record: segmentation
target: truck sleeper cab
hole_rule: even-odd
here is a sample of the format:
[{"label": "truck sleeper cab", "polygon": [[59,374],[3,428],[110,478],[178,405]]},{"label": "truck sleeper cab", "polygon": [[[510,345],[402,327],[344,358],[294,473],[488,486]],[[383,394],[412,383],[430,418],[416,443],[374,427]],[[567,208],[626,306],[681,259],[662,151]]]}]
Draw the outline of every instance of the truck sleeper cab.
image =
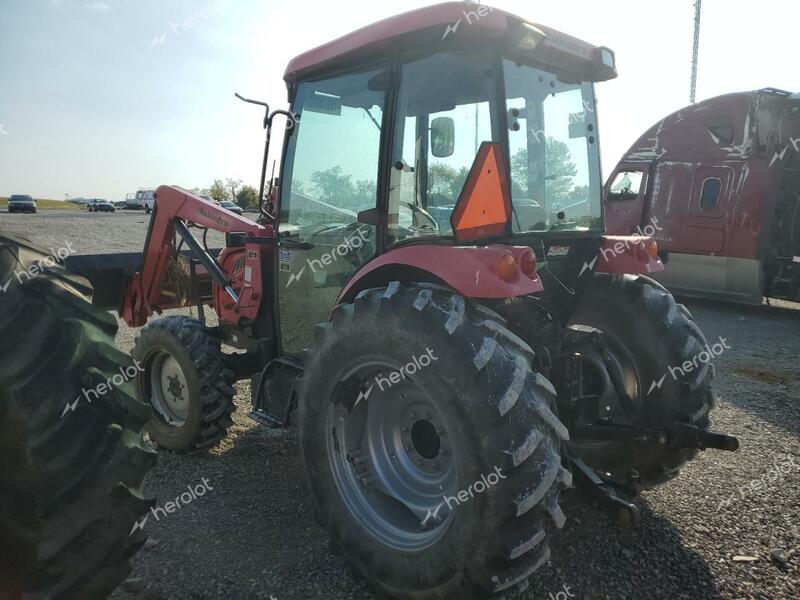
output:
[{"label": "truck sleeper cab", "polygon": [[653,126],[636,141],[607,180],[605,191],[606,230],[613,234],[628,234],[648,229],[653,232],[661,250],[669,253],[669,267],[655,277],[676,293],[760,305],[764,296],[800,302],[800,97],[774,88],[719,96],[679,110]]}]

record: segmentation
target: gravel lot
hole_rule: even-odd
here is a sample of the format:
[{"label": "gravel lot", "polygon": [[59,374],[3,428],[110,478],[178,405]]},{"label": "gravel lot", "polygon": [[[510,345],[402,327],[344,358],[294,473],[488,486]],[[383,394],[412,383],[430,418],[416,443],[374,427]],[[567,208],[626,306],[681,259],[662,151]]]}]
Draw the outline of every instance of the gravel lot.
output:
[{"label": "gravel lot", "polygon": [[[740,599],[800,598],[800,362],[800,306],[784,303],[756,308],[686,301],[711,342],[722,336],[731,348],[715,359],[719,404],[713,415],[713,428],[739,436],[742,447],[738,453],[705,452],[687,466],[679,478],[637,499],[644,518],[638,529],[620,529],[572,493],[564,501],[569,521],[554,543],[552,558],[522,597],[527,599],[575,597],[581,599]],[[300,469],[296,432],[270,431],[248,419],[249,383],[238,383],[235,422],[223,444],[209,455],[182,457],[163,453],[148,480],[149,492],[157,496],[161,505],[206,478],[212,490],[182,510],[145,525],[152,539],[135,560],[131,579],[111,597],[117,600],[145,599],[366,599],[375,597],[329,548],[326,535],[313,523]],[[79,254],[141,250],[148,218],[143,214],[41,213],[37,215],[0,215],[0,227],[25,234],[48,247],[59,247],[69,239]],[[130,350],[136,333],[123,325],[117,339],[120,349]]]}]

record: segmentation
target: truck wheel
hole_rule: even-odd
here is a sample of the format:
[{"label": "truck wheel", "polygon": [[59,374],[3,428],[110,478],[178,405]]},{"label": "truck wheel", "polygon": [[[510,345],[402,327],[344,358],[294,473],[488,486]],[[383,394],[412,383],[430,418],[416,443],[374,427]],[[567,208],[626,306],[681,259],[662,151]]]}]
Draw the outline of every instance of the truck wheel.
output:
[{"label": "truck wheel", "polygon": [[107,313],[94,309],[88,300],[92,291],[85,279],[67,274],[59,264],[23,241],[0,235],[0,598],[105,598],[130,572],[129,560],[146,540],[141,530],[133,530],[137,521],[154,503],[142,497],[142,483],[146,472],[155,462],[155,453],[144,445],[143,426],[151,409],[135,399],[132,383],[109,384],[106,392],[94,394],[100,386],[133,370],[130,357],[115,349],[116,320]]},{"label": "truck wheel", "polygon": [[144,328],[135,343],[133,357],[139,361],[143,369],[137,378],[139,397],[153,407],[153,415],[147,426],[150,438],[161,447],[178,452],[191,452],[211,448],[223,438],[232,422],[231,415],[235,409],[234,403],[233,372],[225,366],[220,337],[193,317],[173,316],[157,320]]},{"label": "truck wheel", "polygon": [[411,599],[484,597],[527,586],[527,578],[550,558],[546,537],[553,525],[560,528],[566,520],[558,502],[561,489],[571,484],[571,474],[561,466],[560,448],[569,433],[553,412],[556,392],[543,376],[530,370],[534,351],[486,310],[451,292],[424,286],[405,287],[394,281],[385,288],[362,291],[353,303],[337,306],[330,322],[318,325],[303,377],[299,413],[302,460],[316,518],[329,531],[333,545],[371,585],[395,598]]},{"label": "truck wheel", "polygon": [[[600,331],[608,350],[621,371],[625,387],[637,410],[634,419],[654,428],[665,428],[678,421],[706,429],[709,425],[709,413],[716,399],[710,385],[714,372],[712,363],[696,360],[707,348],[706,338],[686,307],[677,303],[672,295],[660,284],[646,277],[598,275],[582,299],[570,324],[573,329],[578,325]],[[697,455],[697,449],[675,449],[659,443],[617,442],[575,443],[570,445],[587,464],[600,471],[611,475],[611,480],[624,486],[649,488],[674,478],[683,464]],[[589,343],[578,349],[584,356],[584,370],[591,380],[592,364],[603,364],[599,354]],[[595,381],[597,395],[602,396],[611,383],[599,376]],[[678,369],[685,361],[694,362],[692,369],[683,371]]]}]

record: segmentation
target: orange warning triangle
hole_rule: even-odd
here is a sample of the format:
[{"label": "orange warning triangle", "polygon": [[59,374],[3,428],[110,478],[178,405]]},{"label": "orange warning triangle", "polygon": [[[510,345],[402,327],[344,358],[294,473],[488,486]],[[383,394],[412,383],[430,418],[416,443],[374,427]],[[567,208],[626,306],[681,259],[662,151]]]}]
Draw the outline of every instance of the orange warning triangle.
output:
[{"label": "orange warning triangle", "polygon": [[475,160],[451,216],[451,224],[457,241],[471,240],[502,235],[506,231],[512,212],[507,173],[500,143],[482,142]]}]

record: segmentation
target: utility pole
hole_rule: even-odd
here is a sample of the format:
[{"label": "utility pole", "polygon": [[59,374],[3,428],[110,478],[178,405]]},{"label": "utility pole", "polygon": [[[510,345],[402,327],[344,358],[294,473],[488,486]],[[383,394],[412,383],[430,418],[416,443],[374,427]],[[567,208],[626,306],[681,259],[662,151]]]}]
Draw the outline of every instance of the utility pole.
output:
[{"label": "utility pole", "polygon": [[693,48],[691,73],[690,94],[690,103],[694,104],[696,100],[696,92],[697,76],[700,32],[701,14],[701,0],[695,0],[695,14],[694,33]]}]

